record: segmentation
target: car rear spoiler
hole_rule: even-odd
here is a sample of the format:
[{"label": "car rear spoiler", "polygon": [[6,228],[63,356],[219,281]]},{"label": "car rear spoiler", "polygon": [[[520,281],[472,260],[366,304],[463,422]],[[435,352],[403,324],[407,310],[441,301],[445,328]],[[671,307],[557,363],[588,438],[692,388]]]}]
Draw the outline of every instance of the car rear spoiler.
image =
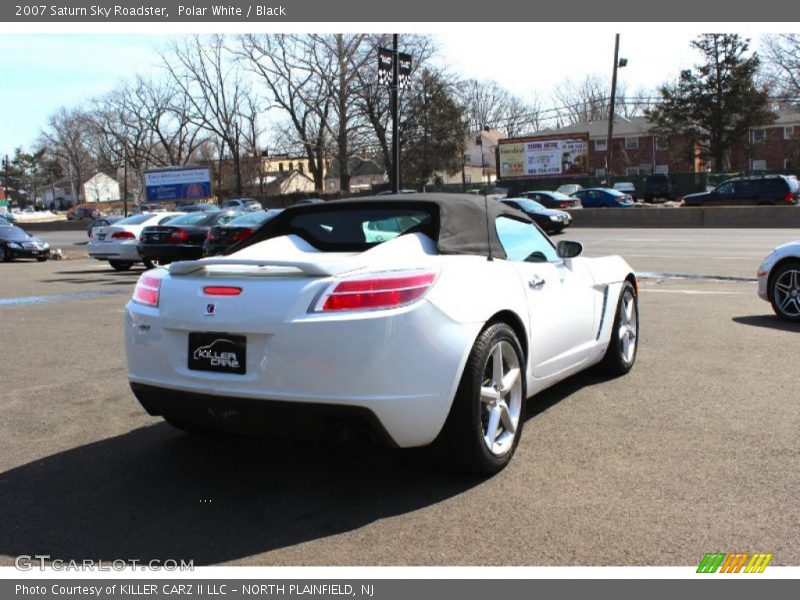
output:
[{"label": "car rear spoiler", "polygon": [[236,267],[240,266],[266,268],[272,267],[296,269],[307,276],[326,277],[353,270],[353,265],[343,264],[321,264],[316,262],[272,259],[233,259],[219,258],[217,259],[206,259],[190,261],[181,261],[170,264],[168,268],[171,275],[187,275],[201,272],[212,266],[225,266]]}]

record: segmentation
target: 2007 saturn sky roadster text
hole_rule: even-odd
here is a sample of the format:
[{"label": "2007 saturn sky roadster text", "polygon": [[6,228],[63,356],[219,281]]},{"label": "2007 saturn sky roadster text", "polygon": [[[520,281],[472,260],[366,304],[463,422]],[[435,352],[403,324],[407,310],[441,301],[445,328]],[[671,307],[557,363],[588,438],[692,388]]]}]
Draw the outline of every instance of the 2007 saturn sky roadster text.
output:
[{"label": "2007 saturn sky roadster text", "polygon": [[377,439],[403,448],[440,443],[458,466],[480,473],[496,473],[509,462],[521,437],[525,399],[566,377],[598,363],[614,374],[625,374],[635,362],[638,338],[637,284],[631,267],[619,257],[583,258],[580,243],[560,242],[557,247],[522,213],[498,202],[473,196],[417,194],[311,204],[287,209],[222,257],[175,263],[142,275],[126,308],[126,345],[131,388],[146,410],[185,430],[212,428],[237,431],[292,432],[311,436],[368,431]]}]

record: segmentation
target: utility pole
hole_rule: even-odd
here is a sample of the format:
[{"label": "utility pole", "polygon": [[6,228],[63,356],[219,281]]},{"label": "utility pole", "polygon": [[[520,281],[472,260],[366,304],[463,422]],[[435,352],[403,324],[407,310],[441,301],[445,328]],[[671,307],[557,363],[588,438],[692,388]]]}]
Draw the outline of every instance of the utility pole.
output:
[{"label": "utility pole", "polygon": [[606,183],[607,187],[611,187],[612,154],[613,124],[614,120],[614,113],[616,97],[616,89],[617,77],[620,34],[616,34],[615,39],[615,44],[613,70],[610,102],[608,114],[608,127],[606,157]]},{"label": "utility pole", "polygon": [[398,34],[393,34],[392,59],[391,100],[392,124],[392,150],[393,162],[392,192],[398,195],[400,188],[400,154],[399,131],[399,71]]},{"label": "utility pole", "polygon": [[123,194],[124,216],[127,217],[128,215],[128,203],[127,198],[128,188],[127,184],[128,180],[127,171],[128,155],[127,144],[124,149],[123,179]]},{"label": "utility pole", "polygon": [[9,201],[9,207],[10,205],[10,200],[8,192],[8,175],[9,161],[7,153],[4,159],[4,194],[5,200]]}]

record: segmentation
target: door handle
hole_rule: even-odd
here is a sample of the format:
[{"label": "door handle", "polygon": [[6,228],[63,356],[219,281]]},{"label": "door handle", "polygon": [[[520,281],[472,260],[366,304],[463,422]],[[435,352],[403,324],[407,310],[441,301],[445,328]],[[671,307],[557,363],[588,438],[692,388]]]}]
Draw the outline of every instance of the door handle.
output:
[{"label": "door handle", "polygon": [[534,275],[529,282],[529,287],[535,289],[539,289],[543,287],[546,283],[545,279],[538,275]]}]

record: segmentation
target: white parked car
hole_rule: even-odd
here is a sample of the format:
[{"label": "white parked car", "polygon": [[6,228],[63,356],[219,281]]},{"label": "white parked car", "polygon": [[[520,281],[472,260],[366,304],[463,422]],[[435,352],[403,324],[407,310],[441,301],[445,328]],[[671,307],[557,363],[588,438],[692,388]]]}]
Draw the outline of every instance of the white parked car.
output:
[{"label": "white parked car", "polygon": [[144,213],[130,216],[109,226],[94,228],[91,239],[88,245],[88,253],[90,257],[103,261],[108,261],[113,269],[122,271],[130,269],[133,264],[142,261],[137,248],[141,232],[146,227],[152,225],[161,225],[174,218],[186,214],[181,212],[161,212],[157,213]]},{"label": "white parked car", "polygon": [[634,183],[630,182],[615,182],[613,185],[613,189],[624,193],[629,195],[635,201],[637,198],[637,194],[636,189]]},{"label": "white parked car", "polygon": [[759,297],[771,303],[774,312],[784,320],[796,322],[800,321],[800,239],[777,247],[767,256],[759,267],[757,272]]},{"label": "white parked car", "polygon": [[223,210],[230,209],[245,211],[259,211],[264,209],[259,201],[252,198],[233,198],[226,201],[221,207]]},{"label": "white parked car", "polygon": [[526,398],[599,362],[612,373],[625,374],[634,364],[638,343],[637,283],[631,268],[621,257],[583,258],[578,242],[552,243],[521,211],[471,195],[417,194],[332,202],[289,208],[258,230],[241,249],[224,257],[180,262],[142,275],[126,308],[126,351],[131,388],[146,410],[183,429],[254,430],[298,437],[337,433],[347,439],[363,431],[400,448],[438,443],[460,467],[484,474],[497,472],[510,461],[521,435]]}]

